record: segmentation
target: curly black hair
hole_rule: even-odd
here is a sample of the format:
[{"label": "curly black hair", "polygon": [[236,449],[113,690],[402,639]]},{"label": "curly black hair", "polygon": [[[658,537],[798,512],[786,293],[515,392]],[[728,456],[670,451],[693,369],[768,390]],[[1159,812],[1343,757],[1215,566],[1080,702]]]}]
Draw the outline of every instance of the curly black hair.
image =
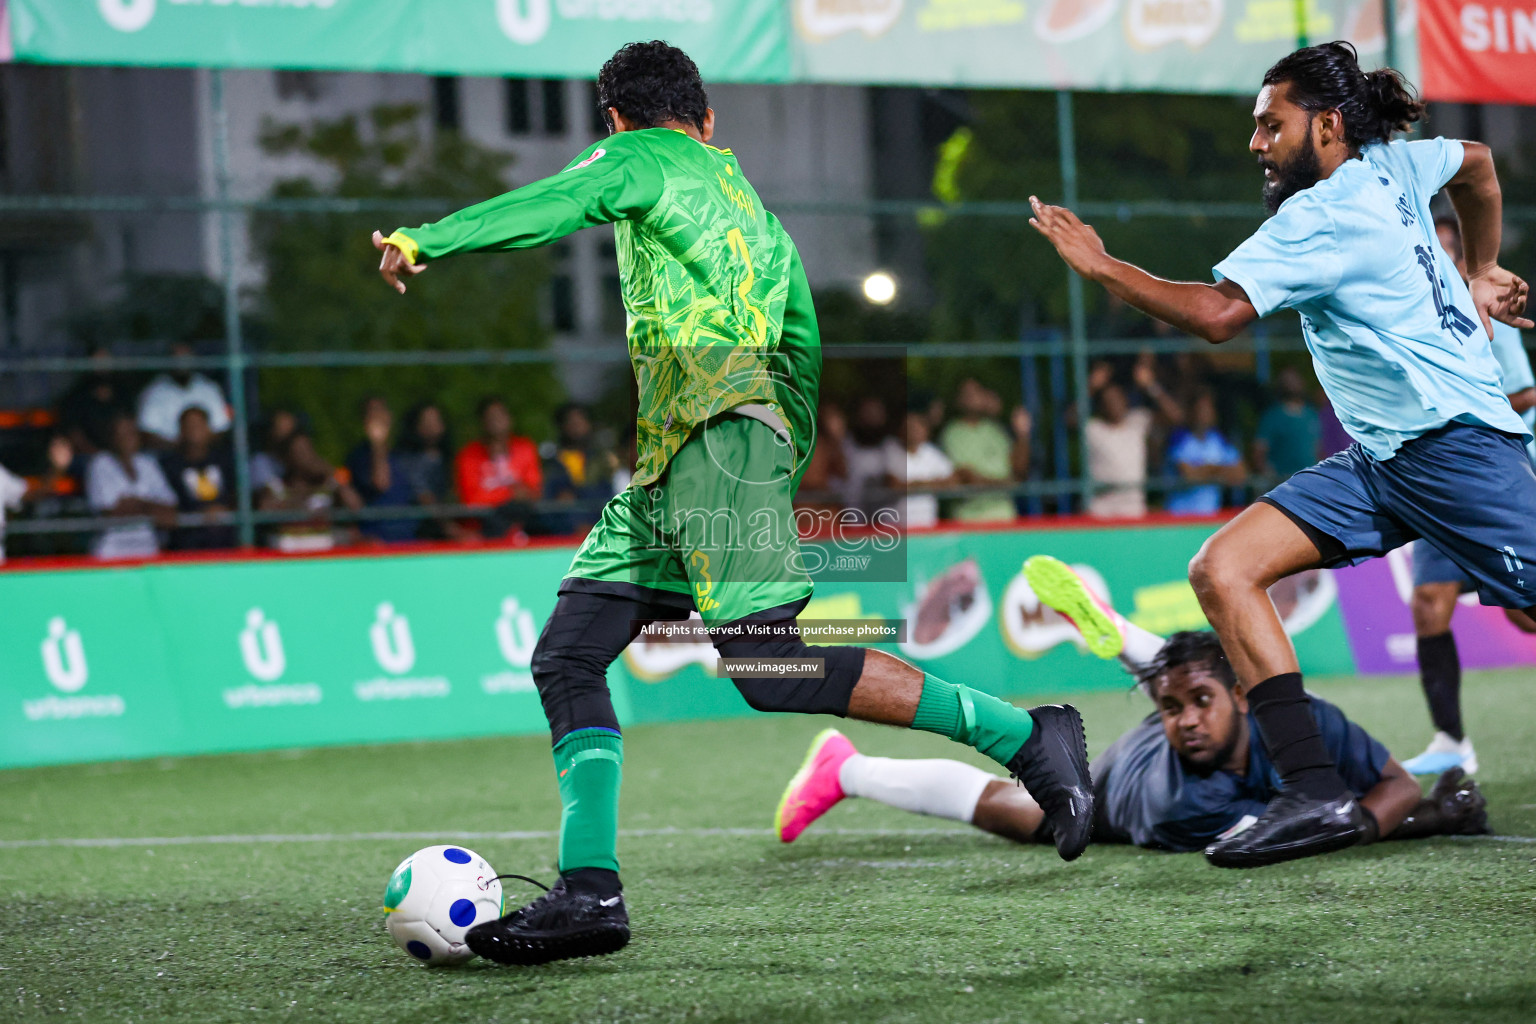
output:
[{"label": "curly black hair", "polygon": [[611,107],[641,127],[655,127],[670,121],[689,123],[702,130],[708,107],[707,96],[696,64],[685,52],[661,40],[627,43],[601,67],[597,81],[597,102],[602,116],[610,131],[614,128],[609,111]]},{"label": "curly black hair", "polygon": [[1407,131],[1412,123],[1422,120],[1426,109],[1400,74],[1389,67],[1366,72],[1360,68],[1356,48],[1348,41],[1336,41],[1298,49],[1274,64],[1264,75],[1263,85],[1290,84],[1290,99],[1312,114],[1335,108],[1340,112],[1346,142],[1353,152],[1368,144],[1386,142],[1396,133]]},{"label": "curly black hair", "polygon": [[1156,657],[1137,672],[1137,678],[1155,702],[1157,698],[1157,681],[1170,671],[1180,667],[1199,667],[1215,677],[1231,692],[1237,684],[1235,673],[1216,634],[1211,631],[1179,631],[1168,637]]}]

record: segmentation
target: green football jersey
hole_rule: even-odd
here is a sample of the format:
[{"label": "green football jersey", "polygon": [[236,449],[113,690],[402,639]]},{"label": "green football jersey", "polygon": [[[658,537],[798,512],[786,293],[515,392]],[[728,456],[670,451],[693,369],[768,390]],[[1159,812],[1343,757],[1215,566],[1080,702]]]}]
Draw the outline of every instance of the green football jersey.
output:
[{"label": "green football jersey", "polygon": [[821,368],[820,341],[809,286],[793,242],[773,214],[767,212],[731,152],[703,144],[677,129],[651,129],[614,134],[590,147],[560,173],[418,228],[401,228],[390,237],[414,263],[462,252],[521,249],[546,244],[587,226],[614,222],[629,349],[639,393],[637,486],[655,482],[695,429],[711,417],[748,403],[766,408],[788,431],[796,452],[794,482],[804,473],[812,447]]}]

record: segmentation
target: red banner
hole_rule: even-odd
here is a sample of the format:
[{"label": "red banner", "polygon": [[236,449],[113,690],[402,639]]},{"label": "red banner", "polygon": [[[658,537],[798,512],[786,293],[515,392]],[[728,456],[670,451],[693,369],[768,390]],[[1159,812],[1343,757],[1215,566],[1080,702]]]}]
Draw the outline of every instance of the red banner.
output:
[{"label": "red banner", "polygon": [[1419,34],[1421,61],[1421,86],[1424,98],[1437,101],[1536,105],[1536,0],[1420,0]]}]

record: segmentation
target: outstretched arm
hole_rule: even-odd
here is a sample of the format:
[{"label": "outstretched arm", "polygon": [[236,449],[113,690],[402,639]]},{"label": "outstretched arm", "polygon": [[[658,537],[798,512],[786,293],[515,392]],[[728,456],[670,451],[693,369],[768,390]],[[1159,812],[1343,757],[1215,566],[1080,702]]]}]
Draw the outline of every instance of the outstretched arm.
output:
[{"label": "outstretched arm", "polygon": [[1487,834],[1491,832],[1487,820],[1485,799],[1475,782],[1458,767],[1450,770],[1439,778],[1428,797],[1416,802],[1395,828],[1389,829],[1382,825],[1382,838],[1399,839],[1413,839],[1436,835],[1458,835]]},{"label": "outstretched arm", "polygon": [[1409,815],[1420,801],[1422,794],[1419,784],[1401,765],[1395,758],[1390,758],[1382,770],[1380,782],[1361,798],[1361,805],[1373,815],[1382,836],[1390,835]]},{"label": "outstretched arm", "polygon": [[372,244],[383,253],[379,273],[398,293],[407,290],[400,276],[421,273],[429,260],[463,252],[512,250],[545,245],[585,227],[643,216],[659,200],[664,181],[658,162],[642,143],[616,135],[593,146],[561,173],[459,211],[439,221],[412,228],[401,227],[387,237],[375,230]]},{"label": "outstretched arm", "polygon": [[1241,287],[1229,280],[1213,285],[1163,280],[1109,255],[1096,231],[1065,208],[1050,206],[1031,196],[1030,201],[1035,214],[1029,222],[1054,245],[1066,263],[1081,276],[1100,284],[1127,303],[1175,327],[1214,343],[1228,342],[1259,316]]},{"label": "outstretched arm", "polygon": [[1523,316],[1528,297],[1528,287],[1525,281],[1498,265],[1502,223],[1502,199],[1490,148],[1481,143],[1463,142],[1464,155],[1461,167],[1444,187],[1460,222],[1470,291],[1486,331],[1492,335],[1491,321],[1495,319],[1514,326],[1528,328],[1535,325]]}]

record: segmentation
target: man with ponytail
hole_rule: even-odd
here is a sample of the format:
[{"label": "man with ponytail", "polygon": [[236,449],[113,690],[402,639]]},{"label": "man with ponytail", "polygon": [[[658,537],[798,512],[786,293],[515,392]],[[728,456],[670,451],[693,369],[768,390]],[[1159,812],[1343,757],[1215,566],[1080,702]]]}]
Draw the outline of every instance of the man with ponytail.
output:
[{"label": "man with ponytail", "polygon": [[[1215,284],[1166,281],[1108,255],[1096,232],[1067,210],[1033,201],[1035,225],[1073,269],[1158,319],[1219,344],[1280,309],[1297,309],[1319,379],[1355,445],[1284,482],[1213,535],[1190,564],[1190,580],[1230,659],[1283,787],[1252,826],[1207,846],[1206,858],[1220,867],[1255,867],[1354,845],[1372,832],[1372,823],[1330,759],[1305,693],[1296,655],[1265,589],[1281,578],[1312,568],[1354,564],[1423,537],[1473,579],[1484,602],[1532,612],[1536,604],[1536,481],[1524,447],[1530,435],[1506,397],[1490,342],[1493,321],[1526,328],[1527,283],[1498,265],[1502,201],[1490,151],[1483,144],[1445,139],[1393,141],[1424,115],[1423,105],[1393,69],[1364,72],[1350,43],[1336,42],[1298,49],[1267,70],[1255,106],[1251,150],[1258,157],[1270,219],[1214,269]],[[1464,242],[1467,281],[1437,241],[1429,202],[1443,188],[1456,213]]]}]

